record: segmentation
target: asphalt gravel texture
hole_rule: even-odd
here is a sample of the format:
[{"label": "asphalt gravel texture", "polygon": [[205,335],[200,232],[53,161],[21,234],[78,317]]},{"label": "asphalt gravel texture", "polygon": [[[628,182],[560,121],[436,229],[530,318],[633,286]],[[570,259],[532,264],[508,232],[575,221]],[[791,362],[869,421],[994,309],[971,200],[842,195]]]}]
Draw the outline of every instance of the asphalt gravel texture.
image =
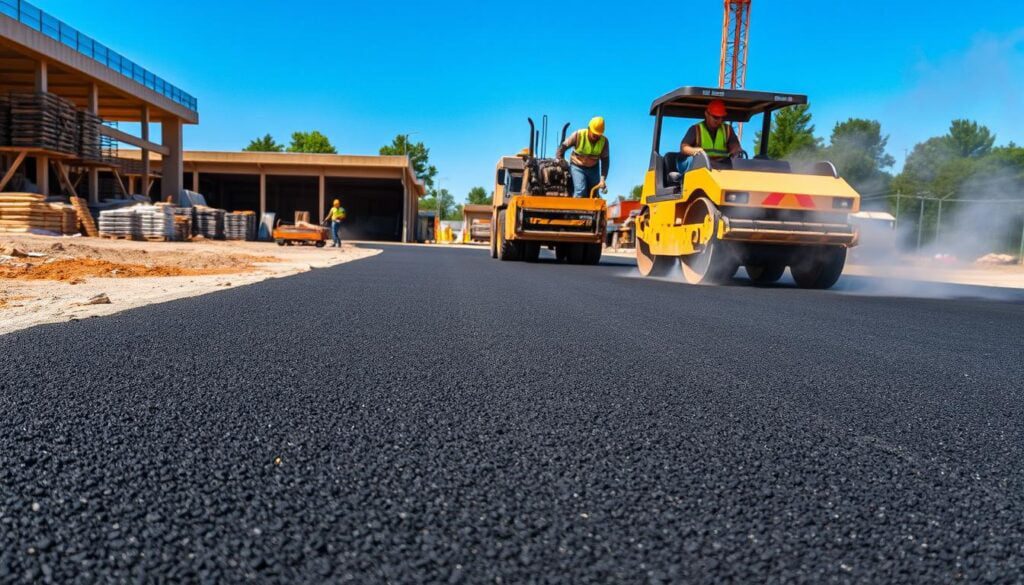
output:
[{"label": "asphalt gravel texture", "polygon": [[1024,386],[1022,299],[914,299],[744,285],[700,287],[638,277],[627,261],[609,260],[596,267],[498,262],[479,251],[389,246],[374,258],[104,317],[34,328],[0,337],[0,582],[633,583],[890,583],[1021,582],[1024,571]]}]

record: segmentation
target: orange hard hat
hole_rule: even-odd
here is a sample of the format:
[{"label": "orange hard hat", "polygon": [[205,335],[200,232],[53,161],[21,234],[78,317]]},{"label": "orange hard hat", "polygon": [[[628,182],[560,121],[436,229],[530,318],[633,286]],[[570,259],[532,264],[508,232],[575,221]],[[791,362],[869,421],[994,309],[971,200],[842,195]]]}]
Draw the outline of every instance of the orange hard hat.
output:
[{"label": "orange hard hat", "polygon": [[710,115],[717,117],[725,117],[727,114],[727,110],[725,104],[722,100],[713,100],[708,104],[707,111]]}]

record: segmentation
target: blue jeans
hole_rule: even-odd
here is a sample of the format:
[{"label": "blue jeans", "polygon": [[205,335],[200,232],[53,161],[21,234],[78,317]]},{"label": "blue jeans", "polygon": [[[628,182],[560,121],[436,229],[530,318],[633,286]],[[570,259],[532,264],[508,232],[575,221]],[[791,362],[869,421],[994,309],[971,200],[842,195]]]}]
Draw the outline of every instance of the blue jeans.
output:
[{"label": "blue jeans", "polygon": [[339,220],[332,220],[332,228],[333,246],[340,246],[341,244],[340,231],[342,222]]},{"label": "blue jeans", "polygon": [[598,164],[593,167],[582,167],[571,164],[570,167],[571,176],[573,181],[573,196],[579,198],[589,197],[591,189],[599,183],[601,178]]}]

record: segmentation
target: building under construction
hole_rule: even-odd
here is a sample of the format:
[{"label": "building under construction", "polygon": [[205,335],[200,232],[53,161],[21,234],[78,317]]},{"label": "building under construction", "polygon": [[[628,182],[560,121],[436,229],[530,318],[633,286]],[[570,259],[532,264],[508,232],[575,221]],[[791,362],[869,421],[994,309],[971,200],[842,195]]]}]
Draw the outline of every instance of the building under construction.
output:
[{"label": "building under construction", "polygon": [[[178,197],[183,188],[205,193],[209,204],[226,209],[276,213],[279,218],[291,218],[296,210],[322,215],[332,198],[340,198],[348,211],[347,238],[414,241],[418,200],[425,188],[415,177],[407,157],[394,157],[232,152],[184,152],[183,125],[199,123],[198,99],[103,44],[22,0],[0,0],[0,191],[36,193],[73,203],[88,201],[95,213],[102,200],[139,194],[159,200]],[[151,124],[160,124],[160,143],[150,140]]]}]

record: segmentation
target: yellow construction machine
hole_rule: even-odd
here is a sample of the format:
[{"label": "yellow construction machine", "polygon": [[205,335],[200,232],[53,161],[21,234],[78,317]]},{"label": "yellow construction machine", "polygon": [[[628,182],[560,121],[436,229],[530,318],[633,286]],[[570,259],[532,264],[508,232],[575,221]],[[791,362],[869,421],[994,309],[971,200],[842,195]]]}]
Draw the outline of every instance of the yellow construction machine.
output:
[{"label": "yellow construction machine", "polygon": [[[791,162],[767,158],[772,112],[787,107],[807,103],[807,97],[802,95],[685,86],[653,101],[650,112],[655,119],[651,162],[643,184],[642,207],[636,221],[637,263],[642,275],[667,275],[678,263],[686,283],[720,283],[731,279],[742,265],[754,283],[777,282],[788,266],[796,283],[803,288],[829,288],[838,280],[845,264],[847,249],[857,243],[857,233],[848,218],[860,208],[860,195],[839,175],[831,162]],[[688,169],[676,168],[683,156],[678,152],[683,135],[662,136],[665,124],[675,118],[702,119],[709,102],[721,99],[727,107],[726,122],[748,122],[754,115],[763,114],[759,153],[751,159],[745,153],[723,160],[711,160],[703,151],[691,159]]]},{"label": "yellow construction machine", "polygon": [[[537,261],[542,247],[553,248],[557,260],[575,264],[596,264],[600,261],[607,220],[607,208],[604,200],[596,196],[596,187],[587,198],[574,198],[568,163],[563,159],[535,157],[536,131],[532,120],[528,120],[530,127],[530,146],[515,156],[503,156],[497,164],[490,237],[491,257],[506,261],[514,260]],[[569,124],[562,128],[562,141],[564,141]]]}]

